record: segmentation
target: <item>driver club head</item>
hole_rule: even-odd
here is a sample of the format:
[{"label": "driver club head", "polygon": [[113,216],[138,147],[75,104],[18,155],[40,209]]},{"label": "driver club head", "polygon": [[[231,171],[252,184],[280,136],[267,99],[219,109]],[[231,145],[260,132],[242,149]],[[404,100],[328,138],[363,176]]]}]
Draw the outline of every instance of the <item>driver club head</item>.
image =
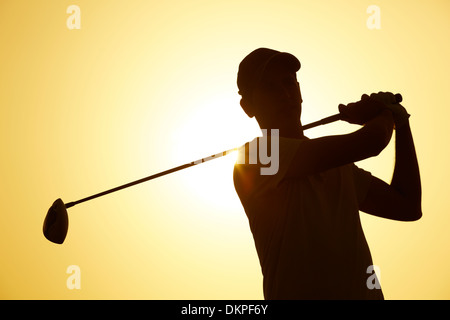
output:
[{"label": "driver club head", "polygon": [[55,201],[49,209],[45,218],[43,226],[43,232],[45,237],[50,241],[54,243],[61,244],[63,243],[67,234],[68,228],[68,216],[67,212],[66,207],[63,201],[60,198]]}]

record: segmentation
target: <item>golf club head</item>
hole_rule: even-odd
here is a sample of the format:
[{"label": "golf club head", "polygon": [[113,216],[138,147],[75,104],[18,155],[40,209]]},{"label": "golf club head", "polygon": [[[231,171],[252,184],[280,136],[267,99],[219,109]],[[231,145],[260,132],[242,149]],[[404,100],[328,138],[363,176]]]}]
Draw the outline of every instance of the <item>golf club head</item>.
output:
[{"label": "golf club head", "polygon": [[68,216],[65,204],[61,199],[57,199],[52,205],[49,209],[45,218],[43,226],[43,232],[45,237],[50,241],[59,244],[63,243],[67,234],[68,228]]}]

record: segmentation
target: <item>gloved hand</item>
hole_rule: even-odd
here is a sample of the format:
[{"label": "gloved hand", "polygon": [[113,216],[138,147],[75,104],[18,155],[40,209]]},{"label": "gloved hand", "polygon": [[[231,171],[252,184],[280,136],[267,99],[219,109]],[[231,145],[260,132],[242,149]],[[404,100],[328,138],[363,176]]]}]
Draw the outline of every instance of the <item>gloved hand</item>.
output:
[{"label": "gloved hand", "polygon": [[367,95],[363,95],[360,101],[352,103],[346,105],[340,104],[338,107],[339,111],[343,118],[342,120],[349,122],[349,123],[363,125],[376,116],[384,109],[386,108],[386,104],[376,99],[373,99]]},{"label": "gloved hand", "polygon": [[385,104],[388,109],[393,113],[394,124],[396,129],[400,128],[409,122],[408,121],[410,116],[404,107],[400,103],[396,103],[395,94],[388,92],[380,92],[376,93],[371,93],[370,98]]}]

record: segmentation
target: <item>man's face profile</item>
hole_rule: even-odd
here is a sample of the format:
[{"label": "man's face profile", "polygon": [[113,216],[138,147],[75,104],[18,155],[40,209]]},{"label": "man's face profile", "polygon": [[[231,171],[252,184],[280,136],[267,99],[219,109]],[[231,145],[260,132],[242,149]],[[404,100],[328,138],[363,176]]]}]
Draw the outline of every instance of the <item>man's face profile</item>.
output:
[{"label": "man's face profile", "polygon": [[302,99],[298,81],[297,82],[296,73],[282,63],[278,62],[273,62],[267,67],[262,77],[253,90],[251,100],[255,116],[264,122],[276,120],[291,121],[300,119]]}]

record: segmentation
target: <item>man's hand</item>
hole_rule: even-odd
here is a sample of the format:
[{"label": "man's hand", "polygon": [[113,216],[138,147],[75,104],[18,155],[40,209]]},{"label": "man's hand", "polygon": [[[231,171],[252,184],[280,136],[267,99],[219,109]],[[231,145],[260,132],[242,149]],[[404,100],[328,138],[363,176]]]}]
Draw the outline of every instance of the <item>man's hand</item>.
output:
[{"label": "man's hand", "polygon": [[403,126],[407,123],[410,116],[406,110],[401,104],[397,103],[394,94],[389,92],[380,92],[376,93],[371,93],[370,98],[385,104],[386,106],[393,114],[395,128],[398,129]]},{"label": "man's hand", "polygon": [[350,103],[347,105],[340,104],[338,107],[340,113],[343,117],[342,121],[343,120],[348,122],[354,124],[364,125],[365,124],[379,114],[383,109],[387,108],[387,104],[379,99],[374,99],[365,94],[364,94],[359,102]]}]

